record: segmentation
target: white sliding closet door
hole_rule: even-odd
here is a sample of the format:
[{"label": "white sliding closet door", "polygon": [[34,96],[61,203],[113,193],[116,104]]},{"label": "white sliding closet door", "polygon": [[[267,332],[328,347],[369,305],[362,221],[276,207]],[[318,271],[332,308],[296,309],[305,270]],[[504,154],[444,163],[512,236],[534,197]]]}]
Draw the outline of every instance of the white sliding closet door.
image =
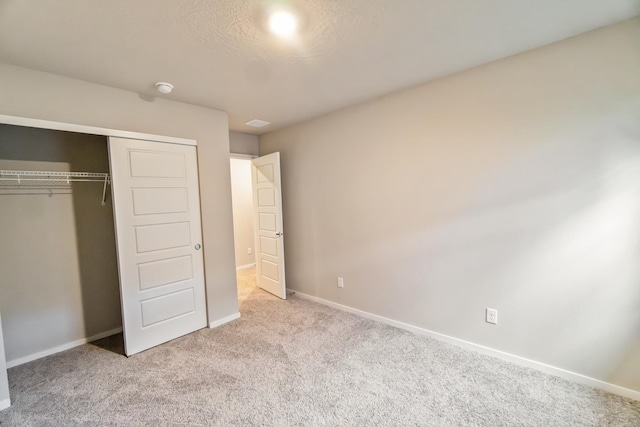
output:
[{"label": "white sliding closet door", "polygon": [[121,294],[125,350],[128,356],[197,330],[206,326],[206,312],[197,167],[196,148],[192,146],[110,137],[109,148]]}]

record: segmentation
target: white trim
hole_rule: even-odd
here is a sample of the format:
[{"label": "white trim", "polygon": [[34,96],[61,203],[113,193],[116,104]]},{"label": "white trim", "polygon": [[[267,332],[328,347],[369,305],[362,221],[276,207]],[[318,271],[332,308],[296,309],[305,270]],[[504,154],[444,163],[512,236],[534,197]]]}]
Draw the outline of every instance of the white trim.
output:
[{"label": "white trim", "polygon": [[248,264],[236,267],[237,272],[238,271],[252,268],[256,266],[255,262],[250,264]]},{"label": "white trim", "polygon": [[173,137],[119,130],[66,123],[36,119],[4,115],[0,115],[0,123],[21,126],[57,130],[88,134],[100,135],[133,139],[138,139],[185,145],[197,145],[197,141],[192,139]]},{"label": "white trim", "polygon": [[230,153],[230,158],[233,159],[246,159],[250,160],[260,157],[257,155],[250,154],[236,153]]},{"label": "white trim", "polygon": [[6,366],[10,368],[24,364],[44,357],[60,352],[104,338],[122,332],[122,327],[113,329],[85,338],[74,341],[49,349],[13,360],[7,361]]},{"label": "white trim", "polygon": [[215,321],[210,322],[209,327],[211,329],[215,328],[232,321],[240,318],[241,314],[238,312],[236,313],[217,320]]},{"label": "white trim", "polygon": [[640,391],[634,390],[606,382],[577,373],[495,349],[422,328],[357,309],[320,298],[295,291],[295,295],[301,298],[354,314],[421,335],[429,336],[429,337],[488,355],[549,374],[603,390],[610,393],[636,400],[640,400]]},{"label": "white trim", "polygon": [[0,411],[6,409],[10,407],[11,405],[10,399],[6,399],[1,401],[0,402]]}]

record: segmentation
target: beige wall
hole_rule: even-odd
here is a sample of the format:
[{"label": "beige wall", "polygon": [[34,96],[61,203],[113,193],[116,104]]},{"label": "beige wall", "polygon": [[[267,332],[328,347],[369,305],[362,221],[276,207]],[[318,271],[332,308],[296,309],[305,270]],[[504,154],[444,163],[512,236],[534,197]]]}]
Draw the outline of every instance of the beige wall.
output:
[{"label": "beige wall", "polygon": [[[103,187],[102,183],[75,183],[69,188],[52,190],[51,196],[46,189],[12,189],[0,186],[0,224],[4,225],[0,244],[0,312],[3,318],[6,358],[11,361],[121,327],[121,317],[112,208],[110,198],[105,206],[101,205]],[[106,137],[5,125],[0,125],[0,169],[102,172],[109,172]]]},{"label": "beige wall", "polygon": [[[260,154],[281,151],[286,249],[287,285],[298,291],[640,391],[640,185],[640,19],[636,19],[365,103],[260,138]],[[484,323],[485,307],[499,309],[499,326]],[[344,290],[336,287],[336,276],[345,277]]]},{"label": "beige wall", "polygon": [[259,140],[258,136],[254,135],[236,132],[229,132],[229,145],[230,153],[250,155],[255,155],[256,157],[259,153]]},{"label": "beige wall", "polygon": [[0,63],[0,114],[26,117],[92,126],[195,139],[198,141],[198,154],[203,232],[203,242],[209,322],[235,314],[238,310],[235,276],[229,162],[229,133],[226,113],[219,111],[135,93]]},{"label": "beige wall", "polygon": [[[236,267],[243,267],[251,264],[255,264],[254,239],[253,216],[253,199],[251,179],[251,161],[247,159],[235,159],[231,158],[231,176],[233,208],[234,236],[235,247]],[[248,252],[249,248],[253,251],[250,255]]]}]

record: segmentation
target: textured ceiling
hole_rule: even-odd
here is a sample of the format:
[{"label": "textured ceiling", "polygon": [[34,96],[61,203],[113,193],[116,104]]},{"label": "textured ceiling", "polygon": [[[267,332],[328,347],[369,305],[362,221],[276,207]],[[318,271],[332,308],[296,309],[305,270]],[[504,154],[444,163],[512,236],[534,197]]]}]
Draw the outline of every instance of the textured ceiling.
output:
[{"label": "textured ceiling", "polygon": [[[635,16],[640,13],[640,0],[291,0],[62,0],[50,1],[0,0],[0,61],[133,91],[215,108],[229,112],[231,129],[239,132],[262,133],[305,120],[374,97],[521,52]],[[266,31],[265,18],[270,10],[282,5],[295,9],[301,18],[301,32],[295,40],[282,41]],[[158,95],[153,86],[155,81],[168,81],[176,86],[171,95]],[[257,130],[242,123],[255,118],[271,121],[272,125]]]}]

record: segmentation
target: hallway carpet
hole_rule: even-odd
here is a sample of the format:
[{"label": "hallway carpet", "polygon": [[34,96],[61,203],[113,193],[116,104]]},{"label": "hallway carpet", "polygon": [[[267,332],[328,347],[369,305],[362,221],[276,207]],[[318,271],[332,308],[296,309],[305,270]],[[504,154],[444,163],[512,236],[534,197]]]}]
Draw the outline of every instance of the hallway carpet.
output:
[{"label": "hallway carpet", "polygon": [[61,425],[112,425],[319,426],[635,426],[640,425],[640,404],[626,399],[411,333],[294,297],[282,301],[255,287],[251,270],[239,271],[240,319],[212,330],[204,329],[128,358],[122,356],[122,339],[119,335],[53,355],[9,370],[13,407],[0,413],[0,425]]}]

